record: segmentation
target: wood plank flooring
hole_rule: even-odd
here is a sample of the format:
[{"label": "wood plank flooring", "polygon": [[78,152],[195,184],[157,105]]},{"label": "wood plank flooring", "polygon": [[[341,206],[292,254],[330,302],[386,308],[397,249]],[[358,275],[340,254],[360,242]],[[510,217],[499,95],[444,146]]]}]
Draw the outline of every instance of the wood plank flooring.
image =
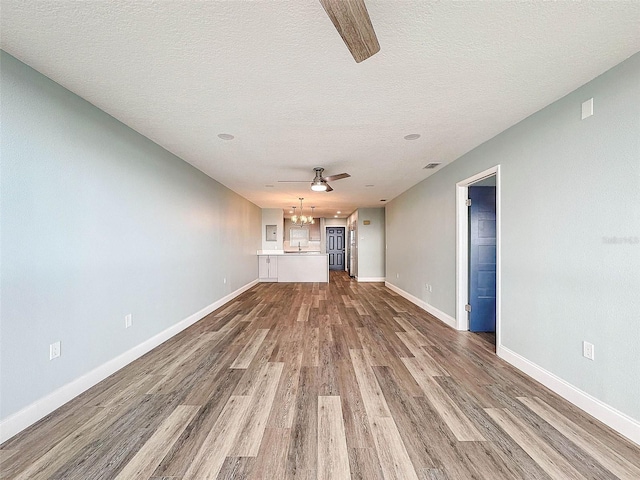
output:
[{"label": "wood plank flooring", "polygon": [[640,448],[497,358],[489,336],[454,331],[380,284],[358,284],[342,272],[331,272],[330,284],[261,283],[209,316],[129,365],[0,446],[0,479],[134,479],[175,480],[234,479],[364,479],[434,480],[483,479],[640,479]]}]

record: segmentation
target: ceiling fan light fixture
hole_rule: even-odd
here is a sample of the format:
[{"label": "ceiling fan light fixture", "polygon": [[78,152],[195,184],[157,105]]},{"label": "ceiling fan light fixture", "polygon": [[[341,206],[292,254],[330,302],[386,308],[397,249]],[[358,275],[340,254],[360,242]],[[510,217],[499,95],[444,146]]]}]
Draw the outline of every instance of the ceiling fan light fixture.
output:
[{"label": "ceiling fan light fixture", "polygon": [[321,192],[327,190],[327,184],[321,181],[314,181],[311,185],[312,192],[313,191]]},{"label": "ceiling fan light fixture", "polygon": [[[321,192],[330,192],[334,190],[329,183],[334,181],[339,180],[350,177],[351,175],[347,173],[342,173],[325,177],[322,174],[325,168],[321,167],[314,167],[315,175],[310,184],[312,191]],[[278,183],[307,183],[306,181],[290,180],[279,180]]]}]

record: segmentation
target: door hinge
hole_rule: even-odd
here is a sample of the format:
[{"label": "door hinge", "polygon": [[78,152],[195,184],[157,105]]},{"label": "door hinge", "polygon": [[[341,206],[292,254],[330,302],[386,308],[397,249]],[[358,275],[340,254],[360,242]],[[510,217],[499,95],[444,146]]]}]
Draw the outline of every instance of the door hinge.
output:
[{"label": "door hinge", "polygon": [[471,312],[472,309],[470,304],[466,304],[465,307],[465,311],[470,312]]},{"label": "door hinge", "polygon": [[470,198],[469,198],[467,199],[466,200],[466,206],[471,206],[472,204],[472,202]]}]

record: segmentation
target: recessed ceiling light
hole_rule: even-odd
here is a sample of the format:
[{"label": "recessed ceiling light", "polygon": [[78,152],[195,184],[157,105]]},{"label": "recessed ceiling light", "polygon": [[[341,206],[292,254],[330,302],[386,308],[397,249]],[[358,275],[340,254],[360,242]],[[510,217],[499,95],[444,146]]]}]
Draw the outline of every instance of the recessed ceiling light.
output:
[{"label": "recessed ceiling light", "polygon": [[223,140],[233,140],[235,137],[233,135],[225,133],[222,133],[217,135],[218,137],[219,138]]},{"label": "recessed ceiling light", "polygon": [[334,215],[334,218],[338,218],[338,215]]},{"label": "recessed ceiling light", "polygon": [[374,185],[372,184],[369,184],[365,185],[365,187],[374,187]]},{"label": "recessed ceiling light", "polygon": [[335,213],[340,214],[341,214],[341,211],[338,211]]},{"label": "recessed ceiling light", "polygon": [[413,133],[415,134],[409,134],[405,136],[404,137],[405,140],[415,140],[419,138],[420,138],[421,135],[419,134]]},{"label": "recessed ceiling light", "polygon": [[293,212],[293,210],[289,210],[289,213],[292,214]]}]

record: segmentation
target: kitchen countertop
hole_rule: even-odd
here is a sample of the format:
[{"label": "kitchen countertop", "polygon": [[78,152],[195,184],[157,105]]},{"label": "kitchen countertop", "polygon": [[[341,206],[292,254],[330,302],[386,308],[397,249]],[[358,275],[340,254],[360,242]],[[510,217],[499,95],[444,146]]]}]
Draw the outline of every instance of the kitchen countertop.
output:
[{"label": "kitchen countertop", "polygon": [[301,251],[295,250],[291,251],[275,250],[259,250],[256,255],[269,255],[273,256],[278,255],[285,255],[289,256],[294,255],[328,255],[318,251],[311,251],[302,249]]},{"label": "kitchen countertop", "polygon": [[289,253],[283,250],[277,251],[273,250],[267,251],[261,249],[258,253],[258,264],[259,276],[261,281],[294,282],[310,282],[327,283],[329,280],[329,255],[314,251],[302,250],[299,252],[296,250]]}]

